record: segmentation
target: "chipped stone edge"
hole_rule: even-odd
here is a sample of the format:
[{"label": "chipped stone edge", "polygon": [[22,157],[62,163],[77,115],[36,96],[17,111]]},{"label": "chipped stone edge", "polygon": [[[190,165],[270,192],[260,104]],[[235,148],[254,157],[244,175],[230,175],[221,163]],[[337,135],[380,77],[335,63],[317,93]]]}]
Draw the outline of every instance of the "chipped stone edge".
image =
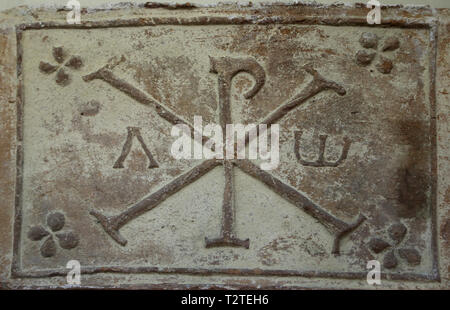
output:
[{"label": "chipped stone edge", "polygon": [[[436,100],[436,88],[435,84],[436,68],[436,60],[438,44],[438,31],[439,23],[437,11],[433,9],[430,16],[428,16],[424,19],[418,21],[412,21],[408,20],[404,23],[408,26],[420,26],[418,28],[429,27],[431,36],[430,40],[434,53],[430,57],[432,69],[431,75],[432,88],[430,94],[430,100],[432,101]],[[280,286],[276,285],[272,286],[258,287],[254,286],[213,284],[182,284],[176,285],[167,283],[168,284],[124,285],[120,284],[117,286],[112,286],[112,288],[143,288],[166,289],[178,289],[213,288],[239,288],[243,289],[254,288],[277,288],[281,289],[294,288],[306,288],[308,287],[294,286]],[[42,286],[14,284],[0,281],[0,288],[20,288],[24,289],[31,288],[61,288],[59,289],[76,288],[69,286],[52,286],[46,285]],[[28,27],[40,29],[42,25],[47,26],[53,26],[59,28],[65,24],[57,23],[55,24],[51,22],[46,24],[41,22],[31,23],[20,24],[18,27],[17,38],[19,38],[19,33],[24,29],[28,29]],[[328,5],[319,5],[319,6],[301,3],[289,4],[284,3],[280,6],[288,6],[322,8],[336,8],[336,4]],[[432,226],[436,237],[434,241],[437,250],[432,254],[437,257],[439,256],[437,235],[438,231],[436,222]],[[433,271],[435,274],[435,280],[440,281],[438,265],[434,264]],[[426,13],[430,13],[429,7],[413,7],[414,12],[425,10]],[[83,286],[80,288],[107,288],[110,286],[94,286],[89,285]],[[278,3],[273,5],[263,4],[262,7],[267,8],[280,7]],[[442,9],[438,9],[439,12],[448,18],[448,10]],[[448,288],[447,281],[439,285],[436,287]],[[253,20],[252,22],[257,23],[259,22],[266,23],[268,20]],[[388,9],[393,9],[404,8],[404,6],[392,6]],[[436,174],[438,173],[436,160],[433,169]],[[87,12],[90,14],[106,10],[104,9]],[[242,5],[237,7],[235,6],[228,7],[232,9],[238,9],[242,8]],[[436,104],[433,109],[433,115],[436,115]],[[433,217],[434,223],[438,219],[437,214]],[[432,125],[435,131],[436,129],[436,121]],[[22,52],[18,49],[18,56],[19,58]],[[437,152],[432,156],[437,160]],[[167,4],[161,4],[167,10]],[[103,22],[97,26],[104,27]],[[20,163],[20,155],[16,160]],[[20,77],[20,68],[18,68],[18,74]],[[20,85],[18,88],[18,94],[20,94]],[[438,143],[435,136],[434,143]],[[398,21],[393,20],[394,24],[398,23]],[[255,7],[248,6],[251,9],[255,9]],[[433,194],[434,199],[439,198],[434,195]],[[217,8],[222,8],[219,6],[213,6]],[[435,208],[436,213],[440,211]],[[352,7],[358,7],[356,4]],[[438,200],[433,202],[437,204]],[[178,10],[182,8],[174,8]],[[17,148],[21,148],[19,144]],[[438,186],[434,183],[434,187]],[[437,286],[431,286],[432,288]],[[448,25],[448,20],[446,22]]]}]

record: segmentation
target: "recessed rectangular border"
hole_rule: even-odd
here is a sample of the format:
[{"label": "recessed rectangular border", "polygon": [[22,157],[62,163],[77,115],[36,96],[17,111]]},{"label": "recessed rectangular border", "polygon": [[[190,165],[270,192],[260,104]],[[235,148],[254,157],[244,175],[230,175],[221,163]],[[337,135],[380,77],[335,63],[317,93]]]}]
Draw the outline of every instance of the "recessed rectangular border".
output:
[{"label": "recessed rectangular border", "polygon": [[[16,181],[13,235],[13,258],[11,268],[11,278],[42,278],[62,276],[67,276],[67,269],[46,269],[30,271],[22,271],[20,246],[21,242],[22,218],[23,162],[24,147],[23,142],[23,110],[24,102],[22,62],[23,52],[22,35],[25,30],[48,29],[87,29],[168,25],[175,26],[257,24],[261,25],[272,24],[283,24],[341,26],[366,26],[381,28],[387,27],[396,28],[417,28],[428,29],[430,33],[429,48],[430,48],[429,61],[430,86],[429,90],[430,112],[430,139],[432,147],[430,154],[431,168],[431,244],[432,266],[430,273],[426,274],[410,273],[382,273],[382,279],[393,280],[435,282],[440,282],[438,249],[437,230],[437,139],[436,112],[436,89],[435,85],[438,31],[437,22],[434,18],[428,19],[385,19],[381,25],[369,25],[365,18],[348,16],[333,16],[323,17],[298,15],[292,16],[274,16],[260,10],[256,15],[249,11],[243,11],[239,17],[233,11],[233,17],[221,16],[208,16],[202,15],[190,17],[151,17],[122,20],[90,21],[79,24],[72,24],[53,22],[41,22],[16,25],[17,53],[17,139],[16,162]],[[326,278],[362,280],[366,278],[367,272],[345,272],[278,270],[224,268],[207,269],[203,268],[163,268],[146,266],[136,267],[106,266],[96,266],[92,267],[82,267],[81,273],[86,275],[107,273],[122,274],[146,274],[150,273],[212,276],[210,275],[248,276]],[[189,288],[193,285],[176,285],[179,288]],[[164,288],[163,285],[153,284],[149,287]],[[196,285],[192,287],[200,287],[203,285]]]}]

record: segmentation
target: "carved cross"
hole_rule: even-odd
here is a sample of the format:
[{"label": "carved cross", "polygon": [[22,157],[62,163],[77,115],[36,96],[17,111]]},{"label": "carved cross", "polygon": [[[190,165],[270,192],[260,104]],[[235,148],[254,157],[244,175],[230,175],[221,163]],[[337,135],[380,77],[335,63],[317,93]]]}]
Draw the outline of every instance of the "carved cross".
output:
[{"label": "carved cross", "polygon": [[[249,248],[249,239],[240,239],[233,233],[234,217],[234,189],[233,170],[235,166],[251,176],[261,181],[275,192],[319,221],[334,237],[332,253],[339,254],[339,245],[341,238],[360,225],[366,219],[361,213],[353,223],[347,223],[332,215],[289,185],[245,159],[211,159],[205,161],[179,176],[166,185],[154,192],[117,215],[107,216],[94,209],[90,212],[100,223],[106,232],[120,245],[125,246],[128,241],[119,233],[119,229],[135,218],[153,209],[167,198],[201,177],[219,165],[224,166],[225,178],[225,184],[222,209],[222,225],[220,234],[218,238],[205,238],[206,247],[229,246],[238,246]],[[218,75],[218,84],[220,115],[220,123],[224,133],[226,124],[231,124],[230,93],[232,80],[239,72],[246,72],[253,76],[256,82],[252,89],[243,96],[247,99],[253,97],[265,84],[265,71],[253,58],[210,57],[211,72]],[[111,72],[111,67],[106,66],[82,78],[87,82],[97,79],[102,80],[140,103],[154,108],[158,115],[173,125],[180,124],[185,124],[193,131],[193,126],[153,98],[125,81],[118,78]],[[305,88],[291,99],[279,107],[262,120],[260,124],[266,124],[268,129],[288,113],[319,93],[326,90],[331,90],[342,96],[346,93],[345,89],[335,82],[324,79],[310,64],[303,67],[313,78]],[[248,132],[245,141],[246,146],[250,142]],[[203,144],[209,139],[203,136]]]}]

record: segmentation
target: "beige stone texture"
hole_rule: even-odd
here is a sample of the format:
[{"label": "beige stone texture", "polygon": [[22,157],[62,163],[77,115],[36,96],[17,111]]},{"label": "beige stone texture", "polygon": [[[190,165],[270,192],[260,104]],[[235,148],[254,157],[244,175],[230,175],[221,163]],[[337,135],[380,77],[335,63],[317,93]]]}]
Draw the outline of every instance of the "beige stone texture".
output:
[{"label": "beige stone texture", "polygon": [[[367,25],[368,9],[361,5],[263,4],[185,7],[122,5],[113,9],[83,9],[80,26],[66,23],[67,11],[50,8],[16,7],[0,12],[0,288],[73,288],[66,281],[68,260],[81,261],[81,288],[250,288],[449,289],[450,260],[450,116],[449,9],[396,6],[382,8],[382,25]],[[202,116],[204,124],[219,123],[227,110],[232,123],[263,123],[271,119],[280,126],[280,165],[274,170],[262,171],[259,160],[212,161],[204,160],[176,160],[170,153],[173,123],[193,124],[193,116]],[[367,285],[367,261],[376,259],[382,263],[382,284],[376,287]],[[319,159],[319,145],[325,138],[324,160]],[[229,85],[220,80],[232,71]],[[229,237],[212,246],[221,233]],[[133,141],[127,152],[127,140]]]}]

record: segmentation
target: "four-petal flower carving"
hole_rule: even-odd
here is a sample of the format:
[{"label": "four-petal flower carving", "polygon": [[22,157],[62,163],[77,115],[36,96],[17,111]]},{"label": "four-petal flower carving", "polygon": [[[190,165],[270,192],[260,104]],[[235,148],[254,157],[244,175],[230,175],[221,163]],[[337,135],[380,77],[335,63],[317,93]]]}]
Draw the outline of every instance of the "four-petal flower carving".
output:
[{"label": "four-petal flower carving", "polygon": [[390,269],[397,267],[398,261],[396,252],[400,258],[406,261],[409,265],[414,266],[418,266],[421,262],[421,256],[416,249],[408,248],[398,248],[400,244],[404,239],[407,232],[406,226],[401,223],[396,223],[398,224],[393,224],[389,227],[388,232],[389,236],[393,243],[392,245],[384,240],[379,238],[373,238],[369,241],[368,245],[371,250],[376,254],[380,253],[388,249],[387,253],[384,255],[383,264],[384,267]]},{"label": "four-petal flower carving", "polygon": [[51,257],[55,255],[57,247],[53,237],[56,237],[61,248],[66,249],[70,249],[74,248],[78,245],[79,241],[78,235],[71,231],[63,232],[58,232],[63,228],[65,224],[65,217],[62,213],[58,212],[51,213],[47,217],[47,225],[50,231],[46,230],[45,228],[40,225],[31,227],[28,233],[28,239],[35,241],[39,241],[46,237],[40,248],[41,255],[44,257]]},{"label": "four-petal flower carving", "polygon": [[[366,49],[359,50],[356,54],[356,62],[361,66],[369,66],[376,57],[379,40],[378,36],[376,34],[364,32],[361,36],[359,42],[361,46]],[[391,60],[380,55],[376,67],[378,71],[384,74],[389,74],[392,70],[394,66]],[[401,42],[395,37],[390,37],[385,39],[382,48],[382,52],[386,52],[393,51],[399,48]]]},{"label": "four-petal flower carving", "polygon": [[56,76],[56,83],[61,86],[67,86],[70,82],[70,77],[68,73],[66,73],[66,67],[73,69],[78,69],[84,64],[79,56],[70,56],[69,60],[65,61],[66,57],[66,54],[63,47],[53,47],[53,56],[57,63],[57,65],[53,65],[49,63],[41,61],[39,65],[40,71],[46,74],[50,74],[57,71]]}]

